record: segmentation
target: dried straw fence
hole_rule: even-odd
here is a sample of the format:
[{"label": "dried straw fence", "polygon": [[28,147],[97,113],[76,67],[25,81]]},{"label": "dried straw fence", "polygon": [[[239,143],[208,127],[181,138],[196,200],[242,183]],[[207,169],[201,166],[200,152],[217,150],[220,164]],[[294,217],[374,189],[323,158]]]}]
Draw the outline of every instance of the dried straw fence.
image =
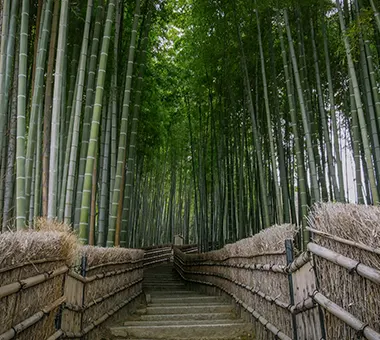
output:
[{"label": "dried straw fence", "polygon": [[380,339],[380,212],[379,208],[337,204],[323,204],[315,206],[309,218],[309,225],[313,235],[313,242],[309,243],[307,250],[293,259],[292,239],[295,233],[294,227],[289,225],[272,227],[255,236],[224,247],[218,251],[193,255],[185,255],[179,248],[174,248],[174,263],[180,275],[192,285],[231,296],[235,301],[244,316],[256,323],[256,339],[311,339]]},{"label": "dried straw fence", "polygon": [[5,233],[0,235],[0,340],[17,339],[33,340],[70,338],[75,339],[95,339],[97,334],[92,331],[120,309],[137,298],[142,292],[143,267],[144,263],[144,250],[113,248],[79,247],[76,237],[67,232],[66,226],[56,224],[52,226],[42,224],[40,232],[31,231],[27,232]]},{"label": "dried straw fence", "polygon": [[136,298],[141,295],[142,291],[143,269],[143,260],[144,252],[139,250],[116,248],[100,248],[87,246],[81,248],[81,264],[78,268],[77,272],[70,271],[66,279],[66,283],[64,288],[66,299],[65,307],[62,317],[62,329],[65,338],[78,339],[93,339],[92,331],[98,326],[104,323],[107,319]]},{"label": "dried straw fence", "polygon": [[0,235],[0,336],[0,340],[17,339],[56,339],[61,336],[59,321],[59,314],[65,300],[63,289],[65,277],[74,258],[77,246],[77,241],[71,234],[57,231],[46,230],[42,232],[28,232],[6,233]]},{"label": "dried straw fence", "polygon": [[[173,261],[173,244],[167,244],[165,245],[153,246],[142,248],[144,251],[144,267],[148,267],[161,264],[167,262]],[[192,244],[188,245],[176,246],[184,253],[198,253],[198,244]]]},{"label": "dried straw fence", "polygon": [[165,244],[167,245],[153,246],[142,248],[144,251],[144,266],[147,267],[155,265],[158,265],[162,263],[170,261],[172,257],[172,244]]}]

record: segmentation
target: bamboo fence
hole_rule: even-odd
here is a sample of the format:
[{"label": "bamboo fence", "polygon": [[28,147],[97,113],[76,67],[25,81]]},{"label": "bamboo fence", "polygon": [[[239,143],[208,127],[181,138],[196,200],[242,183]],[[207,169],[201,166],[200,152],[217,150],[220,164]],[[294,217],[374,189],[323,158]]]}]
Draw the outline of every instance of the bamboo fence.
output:
[{"label": "bamboo fence", "polygon": [[76,239],[69,233],[58,231],[49,230],[42,232],[27,232],[5,233],[0,235],[0,313],[1,317],[0,330],[0,340],[17,339],[46,339],[57,336],[57,327],[59,328],[60,311],[66,299],[63,293],[64,280],[72,261],[73,254],[76,249]]},{"label": "bamboo fence", "polygon": [[156,246],[152,246],[144,248],[143,247],[144,253],[144,266],[147,267],[162,264],[162,263],[171,261],[173,256],[172,248],[172,244],[165,244],[167,245]]},{"label": "bamboo fence", "polygon": [[[256,339],[297,339],[301,340],[338,339],[380,339],[380,209],[376,207],[365,207],[347,204],[321,204],[314,207],[309,217],[309,228],[313,236],[313,241],[309,243],[306,251],[293,259],[293,251],[287,252],[284,246],[285,239],[291,239],[286,243],[291,245],[292,233],[287,226],[278,226],[265,230],[264,235],[258,235],[227,246],[220,250],[201,254],[185,255],[180,248],[174,248],[174,263],[179,274],[190,283],[199,286],[213,287],[232,297],[242,311],[246,312],[257,325]],[[271,232],[275,241],[271,243]]]},{"label": "bamboo fence", "polygon": [[70,271],[66,279],[65,290],[66,302],[62,317],[62,328],[65,338],[76,339],[91,339],[95,336],[91,333],[97,327],[102,325],[108,318],[127,305],[141,295],[142,291],[143,269],[143,261],[144,251],[140,250],[117,248],[108,249],[95,247],[83,247],[81,254],[81,265],[77,271]]}]

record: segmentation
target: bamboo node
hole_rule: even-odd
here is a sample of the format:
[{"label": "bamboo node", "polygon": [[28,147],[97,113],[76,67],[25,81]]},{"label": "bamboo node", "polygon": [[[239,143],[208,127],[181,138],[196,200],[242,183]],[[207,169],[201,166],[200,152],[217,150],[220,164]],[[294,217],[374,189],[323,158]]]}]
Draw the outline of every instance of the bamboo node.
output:
[{"label": "bamboo node", "polygon": [[357,273],[358,275],[357,269],[358,267],[361,263],[359,260],[354,267],[353,267],[348,271],[350,275],[354,275],[352,274]]},{"label": "bamboo node", "polygon": [[369,326],[369,324],[367,323],[363,323],[362,327],[356,331],[356,336],[357,334],[358,338],[362,338],[363,337],[364,339],[365,335],[364,337],[364,332],[365,328]]}]

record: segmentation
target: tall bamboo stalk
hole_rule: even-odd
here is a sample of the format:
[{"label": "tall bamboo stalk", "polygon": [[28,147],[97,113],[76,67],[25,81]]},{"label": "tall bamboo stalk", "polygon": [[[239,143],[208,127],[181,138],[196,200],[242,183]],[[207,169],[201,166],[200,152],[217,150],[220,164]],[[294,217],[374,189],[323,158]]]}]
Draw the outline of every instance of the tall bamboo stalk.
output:
[{"label": "tall bamboo stalk", "polygon": [[[256,16],[258,32],[259,49],[260,53],[262,75],[263,81],[263,85],[265,106],[267,126],[270,148],[271,166],[272,164],[273,179],[275,190],[276,209],[277,217],[277,223],[282,225],[283,221],[283,211],[280,192],[277,176],[277,171],[276,152],[274,144],[273,132],[272,129],[271,114],[268,91],[267,79],[266,75],[264,54],[263,49],[262,42],[261,31],[258,13],[258,10],[256,10]],[[255,1],[256,5],[258,3]]]},{"label": "tall bamboo stalk", "polygon": [[[245,89],[245,93],[247,97],[247,101],[248,109],[250,113],[251,117],[252,130],[255,149],[258,168],[259,184],[260,188],[259,190],[261,199],[262,217],[262,227],[265,228],[270,226],[270,221],[268,207],[268,203],[263,163],[262,160],[262,151],[259,131],[257,127],[255,110],[253,105],[253,101],[248,71],[247,67],[247,63],[242,40],[238,22],[236,22],[237,31],[240,49],[241,57],[241,62],[243,74]],[[236,19],[236,10],[234,7],[235,15],[235,21]]]},{"label": "tall bamboo stalk", "polygon": [[82,99],[84,90],[85,74],[86,70],[89,39],[91,21],[93,6],[93,0],[88,0],[87,5],[85,23],[82,44],[78,69],[78,76],[77,87],[75,97],[73,116],[73,129],[70,152],[66,192],[64,214],[64,222],[71,225],[72,220],[75,179],[77,159],[79,135],[80,131],[81,112],[82,106]]},{"label": "tall bamboo stalk", "polygon": [[57,206],[58,172],[59,140],[59,133],[62,105],[61,101],[62,97],[63,80],[64,62],[66,50],[67,30],[67,24],[69,4],[69,0],[62,0],[61,4],[58,36],[57,49],[57,55],[55,67],[54,87],[52,112],[51,131],[50,159],[49,162],[49,176],[48,193],[49,197],[47,218],[52,219],[57,218]]},{"label": "tall bamboo stalk", "polygon": [[50,28],[51,24],[53,1],[49,0],[44,4],[44,9],[41,28],[41,37],[38,39],[36,67],[33,92],[31,109],[29,123],[28,139],[27,146],[25,167],[26,175],[25,183],[26,187],[25,189],[26,195],[26,205],[29,206],[29,198],[31,194],[32,168],[33,167],[36,143],[37,128],[38,116],[40,108],[43,102],[43,90],[45,71],[45,67],[47,56],[47,51],[50,35]]},{"label": "tall bamboo stalk", "polygon": [[379,197],[377,189],[376,184],[374,169],[372,162],[372,157],[369,144],[366,123],[363,109],[363,105],[355,69],[351,53],[351,46],[346,32],[346,28],[343,16],[342,9],[340,5],[339,0],[337,0],[336,5],[338,10],[340,25],[342,32],[343,36],[343,40],[345,48],[349,71],[350,78],[352,83],[358,116],[362,140],[365,156],[366,166],[367,164],[372,199],[374,204],[379,204]]},{"label": "tall bamboo stalk", "polygon": [[19,60],[18,89],[17,114],[17,127],[16,160],[16,226],[18,230],[26,229],[26,210],[25,187],[25,144],[26,122],[26,106],[27,84],[27,63],[28,35],[29,13],[29,0],[22,0],[21,19],[20,37]]},{"label": "tall bamboo stalk", "polygon": [[91,124],[91,115],[93,110],[94,100],[97,62],[98,62],[98,52],[104,13],[104,0],[99,0],[97,7],[90,53],[90,58],[89,62],[86,92],[86,99],[83,120],[82,136],[80,145],[79,166],[77,176],[78,177],[76,187],[77,191],[75,201],[74,228],[77,232],[79,230],[79,226],[83,189],[83,185],[85,173],[86,162]]},{"label": "tall bamboo stalk", "polygon": [[59,22],[59,18],[60,0],[54,0],[53,18],[49,48],[49,52],[47,69],[45,93],[44,107],[43,128],[42,174],[42,214],[45,218],[48,213],[49,189],[48,190],[49,182],[50,147],[51,137],[51,119],[52,99],[54,66],[56,52],[57,34]]},{"label": "tall bamboo stalk", "polygon": [[130,45],[128,59],[128,63],[125,86],[121,122],[120,128],[118,149],[116,171],[115,180],[112,197],[112,203],[110,211],[109,222],[108,227],[107,246],[120,246],[120,230],[121,232],[120,224],[117,223],[118,213],[118,207],[121,203],[121,210],[123,205],[124,185],[125,161],[126,154],[128,122],[130,106],[132,86],[132,78],[136,45],[137,31],[140,13],[140,0],[136,0],[136,3],[132,28]]},{"label": "tall bamboo stalk", "polygon": [[305,132],[309,165],[311,181],[312,197],[314,202],[318,202],[320,199],[320,197],[317,174],[317,169],[314,154],[313,146],[310,129],[306,107],[304,99],[304,95],[299,72],[298,68],[298,64],[295,52],[294,47],[289,21],[287,9],[284,9],[284,15],[285,23],[288,40],[289,48],[295,81],[301,112],[304,132]]},{"label": "tall bamboo stalk", "polygon": [[[9,24],[10,18],[11,0],[4,0],[3,4],[2,13],[2,26],[0,48],[0,136],[2,137],[4,134],[7,119],[6,112],[7,107],[4,102],[6,93],[5,85],[6,71],[6,56],[8,36]],[[0,138],[0,153],[3,148],[3,138]]]},{"label": "tall bamboo stalk", "polygon": [[105,82],[108,56],[112,27],[114,18],[115,4],[115,0],[110,0],[108,5],[106,21],[104,30],[98,72],[93,113],[91,124],[90,136],[86,164],[81,209],[79,231],[79,241],[84,244],[88,242],[88,228],[92,186],[92,177],[95,159],[97,152],[97,145],[99,137],[99,131],[101,116],[103,99],[104,87]]}]

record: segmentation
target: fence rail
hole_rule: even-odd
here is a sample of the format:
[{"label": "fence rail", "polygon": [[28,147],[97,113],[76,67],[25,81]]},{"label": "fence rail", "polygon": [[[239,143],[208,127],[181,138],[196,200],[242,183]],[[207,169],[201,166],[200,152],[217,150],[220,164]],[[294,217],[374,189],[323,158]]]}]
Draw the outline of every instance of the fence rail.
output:
[{"label": "fence rail", "polygon": [[[206,254],[195,256],[188,256],[177,246],[174,250],[174,265],[180,276],[191,284],[213,287],[233,298],[235,302],[257,322],[257,339],[271,339],[275,336],[280,339],[316,340],[360,337],[365,339],[380,340],[380,322],[378,318],[374,320],[374,311],[378,311],[380,307],[380,273],[378,269],[362,263],[359,259],[354,259],[314,242],[310,242],[306,251],[286,265],[274,261],[279,260],[278,255],[268,253],[259,255],[267,259],[269,263],[240,263],[235,260],[240,256],[229,256],[222,259],[208,259]],[[352,297],[348,296],[343,301],[336,298],[332,292],[327,296],[319,284],[325,282],[324,271],[329,269],[339,273],[343,269],[349,277],[354,278],[354,283],[345,277],[338,278],[336,285],[355,285],[359,278],[367,288],[369,284],[376,285],[377,290],[372,289],[370,298],[366,300],[367,307],[359,316],[349,309]],[[344,244],[350,247],[356,247],[366,251],[370,251],[377,256],[377,250],[363,245],[353,244],[348,240],[336,238],[320,233],[318,237],[324,237]],[[322,268],[332,263],[336,268]],[[351,289],[359,289],[355,286]]]}]

